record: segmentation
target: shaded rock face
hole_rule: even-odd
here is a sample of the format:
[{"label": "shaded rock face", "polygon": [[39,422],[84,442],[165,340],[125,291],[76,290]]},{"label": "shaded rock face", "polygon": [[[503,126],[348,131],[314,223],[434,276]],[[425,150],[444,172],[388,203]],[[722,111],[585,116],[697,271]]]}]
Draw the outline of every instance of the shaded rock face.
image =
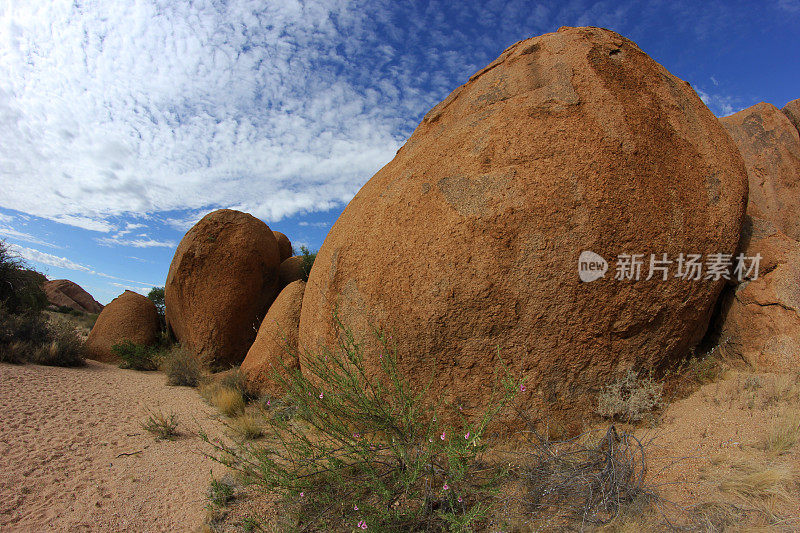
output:
[{"label": "shaded rock face", "polygon": [[[643,53],[636,44],[613,32],[597,28],[562,28],[558,32],[516,43],[431,110],[393,160],[368,181],[339,217],[319,252],[306,289],[300,323],[300,350],[335,348],[334,306],[343,322],[365,340],[368,353],[378,343],[368,335],[370,323],[392,334],[397,345],[398,369],[420,387],[437,370],[428,396],[476,410],[486,406],[499,354],[516,377],[525,377],[528,385],[519,398],[522,407],[545,417],[573,420],[596,407],[597,390],[632,367],[651,369],[682,354],[702,337],[723,282],[670,280],[614,281],[612,265],[606,278],[582,284],[576,265],[583,249],[613,260],[620,254],[734,253],[738,241],[747,195],[746,172],[737,149],[717,120],[690,87]],[[378,373],[377,363],[367,362],[369,372]]]},{"label": "shaded rock face", "polygon": [[782,110],[782,111],[789,119],[794,125],[797,130],[800,131],[800,99],[796,99],[788,103]]},{"label": "shaded rock face", "polygon": [[126,290],[123,294],[113,300],[103,308],[89,335],[85,345],[88,357],[101,361],[108,362],[117,360],[111,349],[113,345],[128,341],[138,344],[151,346],[157,343],[160,330],[160,324],[158,314],[153,302],[144,296],[134,292]]},{"label": "shaded rock face", "polygon": [[278,245],[280,256],[280,263],[292,256],[293,252],[293,248],[291,243],[286,235],[282,233],[277,231],[272,231],[275,237]]},{"label": "shaded rock face", "polygon": [[256,338],[242,363],[241,368],[250,389],[275,396],[279,395],[283,392],[271,378],[272,369],[296,369],[300,365],[297,350],[301,306],[306,283],[302,281],[294,281],[284,288],[271,306],[260,327]]},{"label": "shaded rock face", "polygon": [[104,307],[98,302],[87,292],[77,284],[68,280],[45,280],[42,285],[45,292],[50,303],[57,306],[66,306],[81,312],[92,313],[100,313]]},{"label": "shaded rock face", "polygon": [[169,327],[178,341],[216,368],[220,368],[241,363],[254,339],[258,326],[278,291],[279,250],[274,234],[265,223],[248,214],[232,210],[218,210],[207,215],[188,231],[179,244],[170,267],[165,287],[166,319]]},{"label": "shaded rock face", "polygon": [[303,276],[303,261],[301,256],[292,256],[282,262],[279,268],[279,276],[281,285],[285,287],[288,284],[298,280],[302,280]]},{"label": "shaded rock face", "polygon": [[748,216],[743,230],[741,250],[747,256],[761,255],[759,278],[743,282],[727,292],[723,307],[723,320],[720,337],[726,355],[740,358],[759,371],[772,372],[792,372],[800,369],[800,243],[784,235],[769,221]]},{"label": "shaded rock face", "polygon": [[720,120],[738,146],[747,168],[749,183],[749,195],[748,214],[773,222],[777,229],[793,239],[800,239],[800,134],[788,116],[769,103],[761,103]]}]

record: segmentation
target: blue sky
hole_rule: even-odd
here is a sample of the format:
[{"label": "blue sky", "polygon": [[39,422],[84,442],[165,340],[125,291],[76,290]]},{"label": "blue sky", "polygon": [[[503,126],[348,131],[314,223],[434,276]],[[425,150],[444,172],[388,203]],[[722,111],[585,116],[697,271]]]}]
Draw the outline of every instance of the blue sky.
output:
[{"label": "blue sky", "polygon": [[690,82],[714,113],[723,116],[765,100],[780,107],[800,96],[800,0],[753,2],[680,1],[632,2],[394,2],[210,0],[187,2],[141,0],[85,1],[7,0],[0,5],[0,236],[34,267],[52,277],[76,281],[104,304],[127,288],[146,293],[151,286],[163,284],[176,245],[190,225],[211,210],[224,207],[248,211],[300,244],[316,250],[350,198],[379,168],[388,162],[430,108],[516,41],[568,26],[596,25],[612,29],[628,37],[677,76]]}]

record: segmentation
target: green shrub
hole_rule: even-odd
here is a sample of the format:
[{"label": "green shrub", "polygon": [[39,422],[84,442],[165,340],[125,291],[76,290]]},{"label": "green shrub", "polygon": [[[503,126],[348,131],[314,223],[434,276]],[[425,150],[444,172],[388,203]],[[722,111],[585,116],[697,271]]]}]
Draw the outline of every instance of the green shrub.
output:
[{"label": "green shrub", "polygon": [[161,368],[167,376],[167,384],[175,386],[185,386],[194,387],[198,386],[203,376],[203,369],[201,364],[197,357],[183,348],[176,346],[169,350],[163,357],[161,363]]},{"label": "green shrub", "polygon": [[300,249],[301,253],[302,265],[302,281],[308,281],[309,276],[313,265],[316,258],[317,252],[312,252],[305,246],[301,246]]},{"label": "green shrub", "polygon": [[233,500],[235,495],[235,486],[232,480],[227,476],[219,480],[213,477],[209,487],[208,496],[211,503],[212,504],[218,507],[223,507]]},{"label": "green shrub", "polygon": [[0,241],[0,305],[4,305],[8,312],[14,314],[30,310],[41,311],[48,303],[46,295],[42,288],[42,284],[46,278],[40,273],[26,268],[25,264],[17,255],[13,253],[4,241]]},{"label": "green shrub", "polygon": [[178,425],[177,415],[173,413],[166,415],[160,410],[155,411],[149,411],[149,416],[142,424],[142,428],[155,435],[157,440],[174,440],[178,435],[177,429]]},{"label": "green shrub", "polygon": [[[296,416],[289,418],[279,416],[267,417],[264,430],[267,444],[212,442],[202,435],[217,451],[214,458],[238,472],[245,481],[282,496],[287,508],[298,514],[297,520],[307,528],[323,526],[329,530],[364,528],[380,531],[469,530],[486,520],[492,493],[501,470],[485,468],[480,458],[486,447],[483,436],[490,421],[512,398],[520,385],[504,376],[497,382],[502,385],[483,415],[471,418],[462,417],[457,410],[448,411],[455,423],[444,423],[441,409],[427,401],[427,386],[414,393],[406,378],[396,370],[397,355],[384,333],[375,331],[382,350],[376,354],[364,354],[363,345],[336,319],[342,334],[342,350],[302,356],[303,371],[277,368],[272,378],[287,391],[287,400],[297,408]],[[380,373],[371,378],[363,365],[367,356],[380,358]]]},{"label": "green shrub", "polygon": [[16,314],[10,314],[0,306],[0,361],[18,364],[29,362],[53,366],[79,366],[85,364],[83,342],[70,324],[61,322],[49,323],[45,315],[39,311],[29,310]]},{"label": "green shrub", "polygon": [[629,369],[625,377],[609,385],[602,390],[599,396],[598,412],[601,416],[629,421],[641,421],[647,413],[659,408],[662,404],[662,398],[663,384],[655,382],[650,375],[646,378],[639,378],[638,373]]},{"label": "green shrub", "polygon": [[158,367],[157,354],[157,350],[151,347],[135,344],[130,341],[125,341],[121,343],[113,345],[111,349],[114,354],[122,360],[119,368],[125,368],[145,371],[156,370]]},{"label": "green shrub", "polygon": [[49,342],[45,342],[34,351],[31,358],[31,362],[43,365],[68,367],[81,366],[85,364],[85,354],[83,342],[73,327],[66,323],[50,323],[48,327],[48,338]]}]

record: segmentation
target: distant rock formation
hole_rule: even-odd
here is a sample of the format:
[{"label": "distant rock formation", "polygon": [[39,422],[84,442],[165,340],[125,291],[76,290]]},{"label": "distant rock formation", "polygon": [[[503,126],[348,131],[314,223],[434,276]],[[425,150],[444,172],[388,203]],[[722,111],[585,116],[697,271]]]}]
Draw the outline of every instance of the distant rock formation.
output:
[{"label": "distant rock formation", "polygon": [[255,338],[260,323],[279,291],[278,270],[280,263],[279,247],[274,234],[264,222],[248,214],[233,210],[223,209],[208,214],[187,232],[179,244],[171,263],[165,287],[166,322],[178,341],[214,367],[220,369],[241,363]]},{"label": "distant rock formation", "polygon": [[[528,380],[519,406],[542,417],[575,421],[596,407],[597,390],[632,368],[651,370],[680,357],[703,336],[724,280],[647,279],[646,263],[639,281],[615,280],[613,265],[604,279],[582,284],[577,267],[579,254],[588,249],[613,262],[620,254],[666,255],[674,260],[680,253],[733,253],[737,245],[746,204],[747,174],[737,149],[716,118],[687,83],[675,77],[626,38],[601,28],[562,28],[556,32],[516,43],[433,108],[393,159],[365,184],[340,216],[320,249],[304,295],[300,325],[300,351],[336,347],[334,312],[363,339],[366,353],[376,353],[378,341],[369,337],[370,325],[381,326],[397,346],[397,369],[418,388],[435,376],[427,395],[477,412],[486,407],[492,393],[493,373],[501,357],[513,375]],[[367,372],[374,376],[380,372],[378,358],[366,358]]]},{"label": "distant rock formation", "polygon": [[45,280],[43,283],[43,288],[47,296],[48,300],[52,305],[69,307],[75,310],[87,313],[99,313],[103,310],[103,306],[94,299],[90,294],[77,284],[69,280],[63,279],[57,280]]},{"label": "distant rock formation", "polygon": [[136,344],[152,346],[157,343],[160,330],[160,323],[158,313],[153,302],[146,297],[138,293],[126,290],[123,294],[114,299],[103,309],[91,331],[85,345],[88,356],[93,359],[106,362],[116,361],[117,357],[112,351],[112,346],[128,341]]},{"label": "distant rock formation", "polygon": [[256,338],[241,366],[242,371],[250,389],[275,396],[284,393],[272,378],[272,372],[298,368],[300,364],[297,349],[298,334],[302,301],[306,283],[302,281],[294,281],[284,288],[270,308],[260,327]]},{"label": "distant rock formation", "polygon": [[[760,103],[720,120],[738,146],[747,168],[749,185],[748,215],[771,221],[777,229],[792,239],[800,239],[800,133],[788,116],[771,104]],[[793,109],[791,103],[787,108]]]}]

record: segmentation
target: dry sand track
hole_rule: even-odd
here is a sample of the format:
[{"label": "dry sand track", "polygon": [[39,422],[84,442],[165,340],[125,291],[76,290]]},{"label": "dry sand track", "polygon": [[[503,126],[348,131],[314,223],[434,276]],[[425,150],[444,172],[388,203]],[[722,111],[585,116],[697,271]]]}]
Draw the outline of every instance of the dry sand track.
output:
[{"label": "dry sand track", "polygon": [[[222,425],[216,420],[214,410],[202,402],[195,389],[166,386],[164,374],[125,370],[90,360],[85,368],[69,369],[34,365],[16,366],[0,363],[0,531],[192,531],[202,524],[207,501],[205,496],[213,470],[216,475],[224,470],[202,454],[207,448],[195,433],[201,428],[212,435],[222,434]],[[175,441],[157,441],[139,426],[151,409],[157,408],[177,414],[182,435]]]}]

